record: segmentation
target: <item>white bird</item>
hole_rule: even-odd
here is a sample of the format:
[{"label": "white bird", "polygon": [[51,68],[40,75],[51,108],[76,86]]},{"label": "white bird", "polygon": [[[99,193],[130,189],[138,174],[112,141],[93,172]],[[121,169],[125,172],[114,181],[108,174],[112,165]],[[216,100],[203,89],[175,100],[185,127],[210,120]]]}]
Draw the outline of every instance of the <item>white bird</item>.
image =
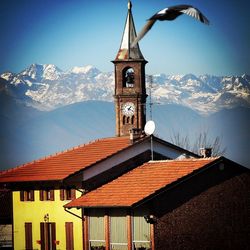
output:
[{"label": "white bird", "polygon": [[190,5],[178,5],[166,8],[165,8],[161,10],[155,14],[149,19],[148,20],[146,24],[143,28],[139,33],[135,40],[133,42],[131,46],[132,47],[134,47],[138,42],[138,41],[142,39],[145,35],[152,27],[157,20],[161,21],[165,21],[166,20],[171,21],[175,19],[179,16],[183,14],[186,14],[200,21],[205,24],[209,24],[209,20],[196,8]]}]

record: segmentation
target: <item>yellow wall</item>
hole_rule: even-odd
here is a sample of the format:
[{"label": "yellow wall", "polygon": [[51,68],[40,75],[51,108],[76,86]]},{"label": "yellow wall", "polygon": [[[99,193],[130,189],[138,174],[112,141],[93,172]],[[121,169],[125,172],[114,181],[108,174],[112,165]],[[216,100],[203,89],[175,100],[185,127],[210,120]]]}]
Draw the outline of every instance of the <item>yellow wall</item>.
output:
[{"label": "yellow wall", "polygon": [[[40,240],[40,222],[44,222],[44,215],[48,213],[49,215],[49,222],[56,222],[56,240],[60,241],[59,246],[58,244],[56,250],[65,250],[66,248],[65,226],[65,222],[73,222],[74,228],[74,249],[78,250],[82,249],[82,223],[81,219],[74,216],[68,213],[64,210],[63,205],[70,201],[60,201],[60,190],[55,190],[54,196],[55,200],[53,201],[39,201],[39,190],[35,190],[35,201],[20,201],[20,192],[18,191],[13,192],[13,221],[14,243],[14,250],[25,250],[25,222],[32,222],[33,249],[41,249],[41,245],[37,243],[37,240]],[[81,210],[71,209],[70,211],[81,216]],[[82,194],[76,191],[76,196],[78,197]]]}]

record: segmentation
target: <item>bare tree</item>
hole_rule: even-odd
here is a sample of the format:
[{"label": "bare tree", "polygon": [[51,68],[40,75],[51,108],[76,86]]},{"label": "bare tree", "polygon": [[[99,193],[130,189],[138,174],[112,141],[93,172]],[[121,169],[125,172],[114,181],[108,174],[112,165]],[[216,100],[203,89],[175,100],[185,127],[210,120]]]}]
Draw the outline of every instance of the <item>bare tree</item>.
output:
[{"label": "bare tree", "polygon": [[200,154],[200,149],[203,148],[212,148],[212,155],[213,157],[220,156],[224,155],[226,151],[226,147],[222,147],[222,137],[216,136],[215,138],[210,136],[209,136],[207,131],[203,131],[198,134],[199,135],[195,137],[193,141],[191,141],[189,136],[187,135],[183,136],[178,132],[173,132],[171,136],[170,137],[170,141],[174,144],[178,146],[182,147],[197,154]]}]

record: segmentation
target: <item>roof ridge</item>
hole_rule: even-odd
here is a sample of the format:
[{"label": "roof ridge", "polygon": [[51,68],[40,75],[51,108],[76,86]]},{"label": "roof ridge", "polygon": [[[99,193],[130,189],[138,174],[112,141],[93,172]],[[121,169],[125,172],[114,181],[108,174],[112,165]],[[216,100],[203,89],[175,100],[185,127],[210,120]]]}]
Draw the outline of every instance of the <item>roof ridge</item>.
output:
[{"label": "roof ridge", "polygon": [[[12,167],[9,169],[2,170],[2,172],[0,172],[0,175],[2,175],[8,172],[9,173],[16,170],[32,164],[36,163],[56,157],[79,148],[101,141],[118,139],[128,139],[129,137],[130,136],[126,136],[122,137],[107,137],[94,139],[82,144],[80,144],[64,150],[58,151],[54,153],[47,155],[43,156],[40,158],[26,162],[16,166]],[[118,152],[121,150],[117,151]],[[106,158],[108,158],[107,156]]]},{"label": "roof ridge", "polygon": [[195,161],[210,160],[212,161],[220,158],[222,156],[216,156],[218,157],[213,157],[197,158],[190,158],[178,159],[174,159],[158,160],[151,160],[147,163],[153,163],[168,162],[178,162],[191,161]]}]

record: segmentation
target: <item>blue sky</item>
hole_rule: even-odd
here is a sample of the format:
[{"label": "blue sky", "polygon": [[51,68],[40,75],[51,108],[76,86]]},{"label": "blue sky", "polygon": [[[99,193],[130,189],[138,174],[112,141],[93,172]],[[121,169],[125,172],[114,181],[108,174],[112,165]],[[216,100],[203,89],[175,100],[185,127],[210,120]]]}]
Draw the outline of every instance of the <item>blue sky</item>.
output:
[{"label": "blue sky", "polygon": [[[113,65],[110,61],[114,59],[119,48],[124,27],[127,10],[127,0],[109,0],[103,1],[95,0],[0,0],[0,28],[1,32],[0,47],[1,62],[0,67],[0,73],[6,71],[19,72],[33,63],[48,64],[54,64],[63,70],[67,70],[75,66],[80,66],[91,64],[103,71],[113,71]],[[198,22],[190,17],[184,15],[172,22],[158,22],[146,36],[141,40],[140,45],[143,55],[149,62],[146,69],[147,73],[186,74],[184,73],[224,75],[241,75],[245,73],[250,73],[250,31],[249,27],[250,19],[249,11],[250,7],[250,0],[220,0],[214,1],[206,0],[188,0],[184,1],[172,0],[132,0],[133,6],[133,14],[137,32],[141,29],[147,19],[162,8],[178,4],[190,4],[200,9],[210,21],[211,25],[207,26]]]}]

